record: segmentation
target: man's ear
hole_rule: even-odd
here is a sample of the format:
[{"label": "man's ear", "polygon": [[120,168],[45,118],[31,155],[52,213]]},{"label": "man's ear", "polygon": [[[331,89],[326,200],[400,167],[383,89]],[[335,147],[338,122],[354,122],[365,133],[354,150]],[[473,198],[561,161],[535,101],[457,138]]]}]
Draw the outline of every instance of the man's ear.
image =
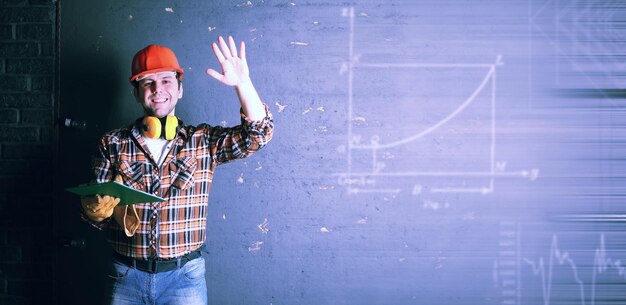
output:
[{"label": "man's ear", "polygon": [[181,81],[179,84],[179,90],[178,99],[181,99],[183,96],[183,86]]},{"label": "man's ear", "polygon": [[141,103],[142,102],[139,97],[138,90],[136,86],[133,86],[133,88],[132,93],[135,98],[136,101]]}]

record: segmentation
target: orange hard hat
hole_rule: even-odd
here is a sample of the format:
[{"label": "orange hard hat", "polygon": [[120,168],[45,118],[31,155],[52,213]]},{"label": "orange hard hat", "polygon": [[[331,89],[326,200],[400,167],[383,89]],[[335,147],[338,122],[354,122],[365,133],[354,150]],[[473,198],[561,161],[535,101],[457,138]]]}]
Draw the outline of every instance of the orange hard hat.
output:
[{"label": "orange hard hat", "polygon": [[140,77],[148,74],[166,71],[176,71],[178,74],[178,79],[181,80],[184,73],[180,67],[177,59],[173,51],[165,46],[153,45],[149,45],[134,55],[131,67],[131,71],[132,75],[129,80],[132,83]]}]

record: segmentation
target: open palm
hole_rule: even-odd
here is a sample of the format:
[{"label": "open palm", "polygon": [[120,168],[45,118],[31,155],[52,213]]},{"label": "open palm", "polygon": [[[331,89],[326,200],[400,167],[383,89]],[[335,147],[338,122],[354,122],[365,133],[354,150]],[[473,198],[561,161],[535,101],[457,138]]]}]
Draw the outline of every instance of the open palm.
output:
[{"label": "open palm", "polygon": [[231,86],[237,86],[242,83],[249,81],[249,69],[246,61],[245,46],[243,40],[240,45],[240,53],[237,55],[237,49],[234,40],[230,35],[228,38],[228,45],[221,35],[218,39],[219,47],[217,43],[212,43],[212,48],[223,72],[221,73],[213,69],[207,69],[206,73],[212,77],[225,84]]}]

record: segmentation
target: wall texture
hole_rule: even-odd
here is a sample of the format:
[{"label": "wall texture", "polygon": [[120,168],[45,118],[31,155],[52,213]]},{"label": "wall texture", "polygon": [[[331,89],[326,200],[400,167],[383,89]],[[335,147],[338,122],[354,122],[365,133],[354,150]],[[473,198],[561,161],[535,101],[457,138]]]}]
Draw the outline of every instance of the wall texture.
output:
[{"label": "wall texture", "polygon": [[52,239],[52,214],[53,188],[52,173],[54,137],[53,116],[54,110],[56,5],[54,0],[3,0],[0,4],[0,304],[43,304],[52,294],[52,257],[50,249],[54,243]]}]

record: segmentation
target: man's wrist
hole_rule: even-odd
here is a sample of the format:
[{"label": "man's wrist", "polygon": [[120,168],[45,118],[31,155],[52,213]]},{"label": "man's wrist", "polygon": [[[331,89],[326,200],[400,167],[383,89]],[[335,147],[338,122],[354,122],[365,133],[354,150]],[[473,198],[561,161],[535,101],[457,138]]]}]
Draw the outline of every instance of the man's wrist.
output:
[{"label": "man's wrist", "polygon": [[236,86],[235,84],[235,89],[240,90],[244,90],[248,89],[245,87],[248,87],[252,85],[252,82],[250,78],[249,77],[247,78],[239,81],[239,82]]},{"label": "man's wrist", "polygon": [[88,219],[94,222],[100,223],[111,217],[112,216],[105,217],[100,215],[92,214],[88,213],[87,211],[83,210],[83,215]]}]

